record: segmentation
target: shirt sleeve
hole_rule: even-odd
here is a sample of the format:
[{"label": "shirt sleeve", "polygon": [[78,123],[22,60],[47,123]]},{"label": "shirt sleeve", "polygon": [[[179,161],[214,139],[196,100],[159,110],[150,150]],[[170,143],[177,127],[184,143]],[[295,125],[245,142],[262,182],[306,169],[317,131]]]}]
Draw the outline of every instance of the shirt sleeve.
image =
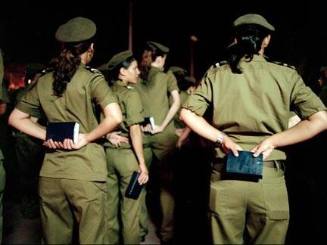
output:
[{"label": "shirt sleeve", "polygon": [[128,93],[128,95],[125,101],[125,107],[126,105],[125,111],[126,109],[126,115],[125,122],[128,127],[132,125],[141,123],[144,119],[144,112],[142,104],[141,99],[137,91],[133,90],[129,90]]},{"label": "shirt sleeve", "polygon": [[167,79],[168,77],[167,83],[168,91],[171,92],[175,90],[179,91],[176,78],[175,77],[171,71],[168,71],[167,74]]},{"label": "shirt sleeve", "polygon": [[116,97],[113,93],[107,82],[101,74],[97,74],[93,79],[91,82],[91,95],[94,100],[95,98],[96,103],[100,105],[103,108],[112,103],[118,103]]},{"label": "shirt sleeve", "polygon": [[41,118],[42,114],[40,102],[37,90],[37,84],[36,84],[22,96],[20,100],[16,106],[17,109],[30,115],[37,118]]},{"label": "shirt sleeve", "polygon": [[295,72],[292,78],[293,81],[295,81],[291,96],[291,104],[295,107],[296,111],[302,119],[305,119],[309,117],[313,114],[320,111],[326,110],[326,108],[322,102],[316,94],[307,86],[305,84],[300,76],[300,75]]},{"label": "shirt sleeve", "polygon": [[200,116],[203,116],[210,104],[212,103],[212,99],[213,95],[212,96],[213,88],[212,79],[209,71],[203,78],[193,94],[189,96],[185,103],[182,106],[182,107],[191,111]]}]

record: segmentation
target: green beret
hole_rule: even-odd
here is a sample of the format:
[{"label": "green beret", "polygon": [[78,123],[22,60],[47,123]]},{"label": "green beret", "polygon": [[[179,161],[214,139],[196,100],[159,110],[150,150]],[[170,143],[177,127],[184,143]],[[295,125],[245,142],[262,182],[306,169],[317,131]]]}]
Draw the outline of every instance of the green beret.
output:
[{"label": "green beret", "polygon": [[116,54],[107,62],[107,66],[106,64],[108,70],[112,70],[125,61],[130,58],[133,57],[133,53],[129,50],[125,50],[127,51],[123,51]]},{"label": "green beret", "polygon": [[149,47],[160,50],[161,52],[166,54],[169,53],[169,48],[157,42],[152,41],[148,41],[147,44]]},{"label": "green beret", "polygon": [[91,20],[87,18],[81,17],[75,17],[59,27],[56,32],[55,37],[58,41],[70,43],[71,42],[79,42],[87,40],[91,38],[95,35],[96,31],[96,27],[95,23]]},{"label": "green beret", "polygon": [[275,28],[262,16],[258,14],[247,14],[239,17],[233,22],[233,26],[235,27],[246,24],[254,24],[259,25],[271,31],[275,31]]},{"label": "green beret", "polygon": [[180,67],[176,66],[171,66],[168,70],[172,72],[176,75],[185,76],[187,74],[187,70],[184,69]]}]

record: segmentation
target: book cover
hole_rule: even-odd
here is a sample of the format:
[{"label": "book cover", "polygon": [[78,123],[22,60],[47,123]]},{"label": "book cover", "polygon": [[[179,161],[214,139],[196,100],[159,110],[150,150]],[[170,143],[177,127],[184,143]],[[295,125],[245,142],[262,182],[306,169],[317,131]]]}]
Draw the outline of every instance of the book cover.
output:
[{"label": "book cover", "polygon": [[129,198],[136,199],[134,200],[138,199],[139,196],[143,186],[139,184],[138,180],[140,173],[136,171],[134,171],[131,178],[128,186],[125,193],[125,196]]},{"label": "book cover", "polygon": [[54,141],[58,141],[62,142],[66,139],[72,139],[75,144],[78,142],[79,128],[79,123],[75,122],[49,122],[46,129],[46,140],[51,139]]},{"label": "book cover", "polygon": [[261,153],[258,157],[254,157],[252,152],[246,151],[238,151],[239,155],[238,157],[234,156],[232,152],[228,153],[227,157],[226,168],[226,173],[235,177],[243,177],[249,179],[253,178],[257,180],[262,178],[263,164],[263,157]]},{"label": "book cover", "polygon": [[154,129],[155,124],[154,119],[153,117],[145,117],[143,122],[142,125],[145,126],[149,124],[150,124],[152,129]]}]

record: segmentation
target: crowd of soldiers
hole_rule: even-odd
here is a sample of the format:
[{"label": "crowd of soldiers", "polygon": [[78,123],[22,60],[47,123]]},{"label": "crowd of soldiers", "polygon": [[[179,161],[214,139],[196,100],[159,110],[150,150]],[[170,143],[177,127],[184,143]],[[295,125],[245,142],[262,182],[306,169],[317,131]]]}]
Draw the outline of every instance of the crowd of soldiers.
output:
[{"label": "crowd of soldiers", "polygon": [[[5,82],[1,84],[0,111],[1,118],[0,179],[0,201],[2,202],[6,182],[6,192],[10,199],[18,197],[23,217],[34,218],[41,216],[44,243],[71,243],[73,239],[81,243],[138,244],[144,240],[148,232],[148,223],[150,219],[156,226],[158,236],[162,244],[171,244],[179,241],[212,243],[216,241],[214,230],[210,233],[210,224],[207,213],[214,217],[213,210],[208,210],[211,170],[216,148],[222,147],[208,137],[202,137],[191,131],[192,123],[188,127],[180,118],[180,110],[184,104],[184,109],[200,110],[189,96],[197,93],[202,95],[210,90],[202,84],[213,80],[213,71],[226,68],[227,62],[217,63],[208,70],[200,84],[184,68],[177,66],[165,67],[165,60],[171,50],[159,42],[147,41],[139,62],[131,51],[123,51],[116,54],[106,63],[96,69],[85,66],[93,57],[94,50],[92,38],[96,31],[95,25],[91,20],[81,17],[77,17],[60,26],[56,33],[56,39],[67,45],[62,51],[61,56],[81,57],[78,64],[74,69],[80,80],[92,83],[86,102],[75,103],[74,91],[80,89],[75,83],[76,76],[71,76],[64,86],[59,82],[52,87],[54,95],[43,92],[50,87],[41,87],[53,83],[52,73],[61,65],[57,60],[52,62],[50,66],[45,68],[41,66],[29,67],[26,76],[26,87],[8,96]],[[49,121],[60,121],[63,111],[68,113],[62,117],[70,120],[82,118],[81,133],[86,134],[95,130],[102,124],[106,126],[107,132],[94,138],[93,142],[77,146],[72,142],[60,143],[34,136],[19,125],[27,119],[44,129]],[[288,186],[290,197],[291,217],[288,242],[296,241],[294,233],[300,229],[306,229],[298,224],[301,216],[292,212],[299,212],[300,208],[296,201],[302,202],[295,185],[303,180],[297,179],[298,168],[293,169],[292,163],[301,162],[297,153],[297,148],[290,148],[288,164],[290,170],[284,174],[290,179]],[[125,193],[134,171],[140,172],[139,183],[145,186],[137,199],[126,198]],[[253,24],[266,28],[269,32],[275,29],[266,20],[251,15],[235,22],[234,26]],[[319,82],[321,89],[320,99],[326,104],[327,67],[322,66]],[[91,210],[82,200],[97,196],[98,200],[105,200],[104,204],[99,203],[95,210]],[[315,139],[311,147],[320,149],[324,134]],[[299,175],[305,178],[304,182],[314,178],[320,183],[319,169],[310,177]],[[75,167],[66,165],[78,165],[82,157],[87,170],[79,170]],[[60,98],[49,105],[41,104],[48,99],[41,96]],[[118,115],[115,123],[105,125],[106,120],[112,119],[115,113],[122,115],[120,120]],[[209,120],[213,117],[212,110],[203,111],[203,117]],[[8,117],[12,110],[11,121],[12,129],[7,125]],[[323,106],[316,102],[317,111],[325,110]],[[1,58],[1,82],[3,79],[3,63]],[[219,135],[218,144],[227,139]],[[267,235],[263,240],[279,242],[283,240],[270,240]],[[312,158],[318,162],[320,155],[316,154]],[[95,161],[101,162],[100,166],[93,167]],[[256,239],[248,234],[249,238],[252,243]],[[299,145],[297,147],[307,149],[307,145]],[[108,92],[103,82],[111,87]],[[320,227],[316,227],[315,231],[322,232]],[[78,42],[87,45],[77,47]],[[106,164],[102,165],[102,153]],[[73,229],[79,230],[73,237]],[[57,158],[50,156],[59,152]],[[88,183],[95,183],[96,189]],[[76,158],[74,151],[81,155]],[[119,112],[114,106],[119,105]],[[3,164],[7,173],[6,179]],[[40,128],[40,136],[44,133]],[[74,181],[62,182],[67,179]],[[82,193],[83,187],[87,193]],[[75,62],[72,57],[71,65]]]}]

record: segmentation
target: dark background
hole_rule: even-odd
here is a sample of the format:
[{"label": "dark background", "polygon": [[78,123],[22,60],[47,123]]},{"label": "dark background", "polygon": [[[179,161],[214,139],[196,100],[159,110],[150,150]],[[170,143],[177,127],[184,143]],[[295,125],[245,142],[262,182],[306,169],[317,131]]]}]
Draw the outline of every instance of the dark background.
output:
[{"label": "dark background", "polygon": [[[266,54],[273,60],[281,61],[295,66],[302,75],[306,83],[318,92],[317,81],[320,65],[327,65],[327,46],[326,15],[323,1],[318,2],[312,1],[253,1],[247,0],[223,1],[193,0],[193,3],[186,1],[162,1],[134,0],[133,25],[134,23],[133,48],[138,56],[146,40],[159,41],[171,48],[167,66],[178,65],[189,69],[190,51],[190,36],[195,35],[200,40],[194,45],[195,65],[195,75],[199,79],[210,65],[223,59],[224,48],[231,42],[231,23],[240,15],[252,12],[264,15],[276,28],[271,44]],[[4,53],[5,64],[24,64],[32,62],[47,64],[51,57],[56,54],[58,45],[53,36],[57,27],[73,17],[82,16],[90,18],[96,22],[98,28],[95,57],[91,65],[95,67],[107,61],[113,54],[128,48],[128,0],[74,2],[50,1],[38,3],[30,1],[8,1],[1,7],[0,22],[0,46]],[[308,142],[289,147],[287,151],[289,157],[286,174],[290,199],[291,221],[287,240],[287,244],[318,243],[325,240],[327,214],[326,210],[327,198],[325,187],[326,160],[324,155],[327,135],[324,134]],[[206,223],[206,213],[205,190],[208,165],[197,165],[206,161],[202,158],[207,154],[199,152],[191,167],[187,161],[184,169],[196,171],[196,179],[202,183],[192,181],[192,175],[183,171],[180,177],[184,175],[185,183],[191,183],[200,190],[193,189],[180,191],[190,195],[188,197],[180,196],[177,227],[182,241],[188,236],[190,243],[197,241],[205,241],[208,230]],[[15,168],[11,161],[8,175],[14,176]],[[191,200],[190,204],[184,202]]]},{"label": "dark background", "polygon": [[[168,60],[168,65],[178,65],[189,69],[190,51],[190,35],[196,35],[199,40],[194,46],[195,64],[195,75],[199,79],[208,67],[221,59],[224,49],[230,41],[230,31],[233,20],[243,13],[255,12],[264,15],[276,28],[271,45],[267,53],[272,59],[285,62],[297,67],[306,80],[313,86],[317,77],[317,73],[321,64],[326,63],[327,51],[326,44],[327,34],[325,24],[325,13],[322,0],[320,4],[313,1],[252,1],[248,0],[238,1],[223,1],[193,0],[193,2],[185,1],[163,1],[133,0],[133,19],[134,28],[133,37],[133,49],[136,54],[141,50],[145,41],[150,40],[161,42],[171,48],[171,54]],[[6,7],[2,7],[0,18],[0,44],[4,52],[6,63],[17,63],[36,62],[47,63],[56,52],[57,44],[54,38],[54,34],[58,26],[73,17],[80,16],[89,17],[96,22],[98,29],[96,53],[92,65],[96,67],[107,60],[115,53],[128,48],[128,0],[104,1],[74,2],[50,1],[40,3],[29,1],[14,1],[6,3]]]}]

